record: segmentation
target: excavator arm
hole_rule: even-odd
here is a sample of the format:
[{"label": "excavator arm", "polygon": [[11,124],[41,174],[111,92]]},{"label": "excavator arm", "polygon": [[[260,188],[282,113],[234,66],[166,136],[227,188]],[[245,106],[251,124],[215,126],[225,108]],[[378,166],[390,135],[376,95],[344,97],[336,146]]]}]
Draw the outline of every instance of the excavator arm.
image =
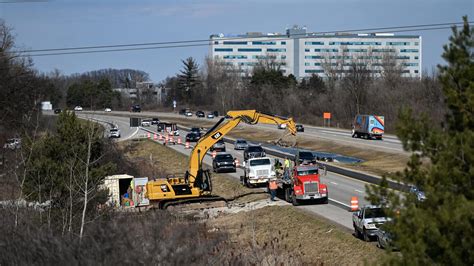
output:
[{"label": "excavator arm", "polygon": [[286,124],[286,128],[291,135],[296,135],[296,126],[292,118],[287,118],[258,112],[255,110],[240,110],[238,111],[229,111],[226,117],[229,119],[222,118],[214,127],[207,131],[205,135],[199,140],[191,152],[188,175],[189,184],[194,187],[198,187],[205,182],[202,169],[202,162],[207,152],[212,146],[240,123],[243,121],[248,124],[275,124],[277,125]]}]

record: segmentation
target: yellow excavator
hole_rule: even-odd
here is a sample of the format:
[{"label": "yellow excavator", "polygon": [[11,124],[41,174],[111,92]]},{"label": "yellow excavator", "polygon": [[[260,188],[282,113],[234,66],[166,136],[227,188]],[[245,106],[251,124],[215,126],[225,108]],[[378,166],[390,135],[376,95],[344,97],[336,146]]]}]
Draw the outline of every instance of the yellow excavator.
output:
[{"label": "yellow excavator", "polygon": [[161,209],[165,209],[170,206],[200,202],[225,200],[223,198],[211,195],[212,189],[211,175],[209,170],[203,170],[202,164],[205,156],[209,149],[240,123],[244,122],[248,124],[265,124],[286,125],[286,133],[275,142],[279,144],[282,139],[288,135],[296,136],[296,126],[292,118],[289,118],[257,112],[256,110],[238,110],[236,111],[229,111],[226,116],[222,118],[210,129],[202,136],[193,149],[191,153],[188,171],[181,177],[170,176],[170,177],[153,180],[148,182],[146,186],[146,197],[155,205]]}]

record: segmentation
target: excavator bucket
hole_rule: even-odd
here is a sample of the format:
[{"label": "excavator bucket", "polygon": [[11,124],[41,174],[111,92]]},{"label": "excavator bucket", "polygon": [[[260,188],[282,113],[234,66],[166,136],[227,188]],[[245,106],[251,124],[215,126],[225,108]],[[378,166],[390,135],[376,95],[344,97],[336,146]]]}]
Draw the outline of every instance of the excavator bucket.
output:
[{"label": "excavator bucket", "polygon": [[283,147],[295,147],[297,143],[297,139],[296,135],[292,134],[289,130],[286,130],[277,140],[273,141],[273,143],[271,144],[277,145]]}]

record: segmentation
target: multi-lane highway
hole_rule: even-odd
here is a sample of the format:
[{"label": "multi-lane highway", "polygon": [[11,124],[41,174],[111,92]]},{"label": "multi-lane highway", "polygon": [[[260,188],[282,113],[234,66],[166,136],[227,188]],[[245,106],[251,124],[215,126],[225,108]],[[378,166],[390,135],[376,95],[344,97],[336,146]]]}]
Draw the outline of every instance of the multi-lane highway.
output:
[{"label": "multi-lane highway", "polygon": [[[364,198],[366,196],[365,191],[365,182],[354,179],[334,173],[328,172],[327,176],[322,176],[322,181],[328,185],[330,202],[330,205],[306,205],[297,207],[315,213],[317,213],[348,228],[352,228],[352,225],[350,213],[345,208],[341,208],[342,205],[348,205],[352,196],[357,196],[359,200],[359,205],[369,204]],[[85,118],[93,118],[102,121],[106,121],[118,125],[122,133],[122,138],[119,140],[128,139],[134,137],[144,137],[148,131],[156,132],[156,126],[141,128],[129,128],[129,118],[124,116],[115,116],[107,114],[89,114],[83,113],[78,116]],[[242,162],[243,160],[243,152],[235,150],[232,144],[226,143],[227,152],[231,154]],[[183,145],[170,145],[170,147],[184,154],[189,155],[190,149],[185,149]],[[240,169],[235,173],[229,174],[238,181],[243,173]],[[212,160],[209,156],[205,158],[204,164],[212,165]],[[181,137],[183,141],[186,131],[181,131]]]}]

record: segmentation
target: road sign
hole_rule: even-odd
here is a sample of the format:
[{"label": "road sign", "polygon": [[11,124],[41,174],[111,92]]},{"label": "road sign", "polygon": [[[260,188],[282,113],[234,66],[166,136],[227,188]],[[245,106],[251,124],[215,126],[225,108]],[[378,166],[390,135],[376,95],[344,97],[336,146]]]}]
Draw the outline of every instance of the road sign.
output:
[{"label": "road sign", "polygon": [[323,118],[326,119],[331,119],[331,113],[328,112],[324,112],[323,114]]},{"label": "road sign", "polygon": [[173,108],[176,108],[177,104],[176,100],[173,100]]},{"label": "road sign", "polygon": [[130,119],[130,127],[139,127],[140,125],[140,118],[132,117]]}]

